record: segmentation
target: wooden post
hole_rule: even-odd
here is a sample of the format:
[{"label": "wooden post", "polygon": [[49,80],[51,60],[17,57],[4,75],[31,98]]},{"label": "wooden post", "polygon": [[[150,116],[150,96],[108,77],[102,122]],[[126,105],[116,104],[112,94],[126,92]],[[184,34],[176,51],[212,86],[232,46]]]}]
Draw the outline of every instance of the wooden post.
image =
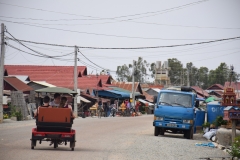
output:
[{"label": "wooden post", "polygon": [[232,142],[234,142],[236,135],[236,121],[238,120],[232,119]]}]

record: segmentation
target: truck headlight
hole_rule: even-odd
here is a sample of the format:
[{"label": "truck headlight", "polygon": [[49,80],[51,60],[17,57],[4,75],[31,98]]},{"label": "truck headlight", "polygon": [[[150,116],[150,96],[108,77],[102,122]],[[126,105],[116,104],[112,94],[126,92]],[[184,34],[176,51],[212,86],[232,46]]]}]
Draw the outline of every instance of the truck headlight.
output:
[{"label": "truck headlight", "polygon": [[183,123],[187,123],[192,124],[194,122],[191,120],[183,120]]},{"label": "truck headlight", "polygon": [[190,120],[183,120],[183,123],[190,123]]},{"label": "truck headlight", "polygon": [[157,120],[163,121],[163,117],[156,117],[156,121]]}]

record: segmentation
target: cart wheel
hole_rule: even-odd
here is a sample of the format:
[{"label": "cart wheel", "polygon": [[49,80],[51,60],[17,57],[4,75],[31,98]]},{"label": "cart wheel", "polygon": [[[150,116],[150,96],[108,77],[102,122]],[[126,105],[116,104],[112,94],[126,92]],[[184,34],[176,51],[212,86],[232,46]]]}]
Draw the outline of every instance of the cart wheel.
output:
[{"label": "cart wheel", "polygon": [[74,148],[71,148],[71,151],[74,151]]},{"label": "cart wheel", "polygon": [[55,141],[54,144],[54,148],[57,148],[58,146],[57,141]]},{"label": "cart wheel", "polygon": [[36,140],[31,140],[31,149],[35,149],[34,148],[36,145]]}]

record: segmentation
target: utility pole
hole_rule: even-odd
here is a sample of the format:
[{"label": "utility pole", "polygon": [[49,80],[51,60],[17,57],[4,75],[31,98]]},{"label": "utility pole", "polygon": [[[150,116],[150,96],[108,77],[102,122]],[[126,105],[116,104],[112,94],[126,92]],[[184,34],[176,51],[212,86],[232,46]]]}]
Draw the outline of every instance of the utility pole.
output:
[{"label": "utility pole", "polygon": [[187,66],[187,86],[189,87],[190,86],[189,77],[189,70]]},{"label": "utility pole", "polygon": [[[78,50],[77,46],[75,46],[75,50],[74,65],[74,91],[77,92],[77,83],[78,85],[77,76],[78,76],[77,73],[77,51],[78,53],[77,48]],[[75,95],[74,100],[74,114],[77,118],[78,116],[78,111],[77,100],[77,96],[79,95]]]},{"label": "utility pole", "polygon": [[135,83],[134,79],[135,75],[135,62],[133,59],[133,63],[132,76],[132,97],[133,107],[135,110]]},{"label": "utility pole", "polygon": [[0,123],[4,122],[3,121],[3,82],[4,68],[4,64],[5,52],[5,48],[4,33],[4,29],[5,27],[3,23],[1,25],[1,53],[0,68]]}]

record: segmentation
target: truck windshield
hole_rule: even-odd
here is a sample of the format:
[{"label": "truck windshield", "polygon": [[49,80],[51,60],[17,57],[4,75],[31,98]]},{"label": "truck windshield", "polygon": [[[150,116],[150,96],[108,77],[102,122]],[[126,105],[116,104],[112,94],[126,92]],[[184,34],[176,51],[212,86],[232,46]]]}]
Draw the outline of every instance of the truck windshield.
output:
[{"label": "truck windshield", "polygon": [[191,95],[182,94],[176,93],[162,93],[160,94],[159,105],[179,106],[182,107],[192,107]]}]

